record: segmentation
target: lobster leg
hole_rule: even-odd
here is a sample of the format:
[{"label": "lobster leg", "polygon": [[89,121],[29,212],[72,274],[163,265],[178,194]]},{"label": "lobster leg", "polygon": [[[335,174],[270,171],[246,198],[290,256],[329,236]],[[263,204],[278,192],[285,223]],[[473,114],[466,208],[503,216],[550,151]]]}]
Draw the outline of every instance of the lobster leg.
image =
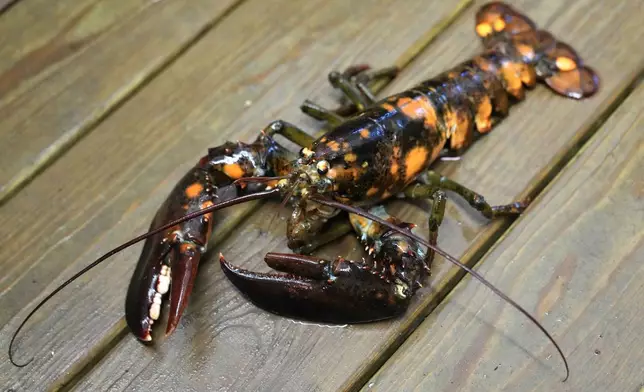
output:
[{"label": "lobster leg", "polygon": [[488,203],[483,196],[468,188],[435,172],[430,170],[422,178],[428,183],[422,184],[415,184],[407,187],[403,193],[405,198],[431,198],[434,193],[439,189],[452,191],[465,199],[470,205],[489,219],[493,219],[504,216],[515,216],[521,214],[528,207],[528,202],[516,202],[504,205],[493,206]]},{"label": "lobster leg", "polygon": [[340,89],[349,100],[351,104],[345,105],[334,111],[328,110],[309,100],[305,100],[300,109],[306,114],[315,119],[321,121],[326,121],[332,126],[339,124],[346,116],[350,116],[377,100],[371,90],[376,83],[393,79],[398,74],[399,69],[394,66],[372,71],[370,65],[356,65],[349,67],[341,73],[334,71],[329,74],[328,78],[333,87]]},{"label": "lobster leg", "polygon": [[[368,65],[355,65],[347,68],[340,76],[344,83],[352,85],[366,97],[371,104],[376,101],[375,95],[372,91],[373,84],[383,81],[389,81],[396,77],[400,70],[395,66],[380,69],[371,71],[371,67]],[[337,88],[333,81],[334,74],[333,72],[328,76],[333,86]]]},{"label": "lobster leg", "polygon": [[[433,245],[437,245],[438,237],[438,232],[444,218],[447,196],[445,192],[441,189],[434,189],[431,197],[433,201],[432,207],[428,221],[429,233],[429,242]],[[427,257],[426,261],[427,265],[431,265],[435,256],[435,251],[432,249],[427,249]]]},{"label": "lobster leg", "polygon": [[[266,254],[265,261],[270,267],[283,273],[260,273],[242,269],[231,264],[220,255],[221,267],[232,283],[254,303],[265,310],[284,316],[318,322],[337,323],[359,323],[381,320],[397,316],[406,310],[414,293],[429,270],[425,262],[425,253],[419,245],[405,236],[356,215],[350,214],[350,222],[369,251],[369,256],[359,261],[352,261],[339,257],[334,260],[326,260],[306,255],[272,253]],[[409,230],[414,226],[402,222],[388,215],[383,207],[374,207],[371,212]]]},{"label": "lobster leg", "polygon": [[[315,138],[294,125],[281,120],[278,120],[273,122],[263,130],[264,134],[270,137],[276,134],[279,134],[283,136],[287,139],[301,147],[309,146],[313,144]],[[286,174],[285,172],[279,175]]]},{"label": "lobster leg", "polygon": [[334,127],[340,124],[344,119],[344,118],[329,110],[324,108],[317,104],[307,99],[303,103],[300,107],[301,111],[314,119],[327,122],[330,126]]}]

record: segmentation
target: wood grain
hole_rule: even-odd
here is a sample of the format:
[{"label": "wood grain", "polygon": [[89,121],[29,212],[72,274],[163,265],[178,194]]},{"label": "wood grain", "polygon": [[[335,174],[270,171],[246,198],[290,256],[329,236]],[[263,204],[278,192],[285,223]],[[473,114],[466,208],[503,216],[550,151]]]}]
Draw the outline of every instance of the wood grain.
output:
[{"label": "wood grain", "polygon": [[[146,349],[132,339],[125,339],[79,387],[102,390],[114,385],[117,391],[161,384],[171,390],[197,390],[202,389],[316,391],[358,389],[456,282],[460,275],[442,263],[435,264],[432,286],[419,293],[406,317],[394,321],[340,328],[301,323],[271,315],[256,308],[246,300],[222,277],[219,266],[216,262],[202,265],[198,293],[194,293],[188,315],[183,320],[181,329],[154,351]],[[643,57],[629,49],[644,37],[634,12],[638,5],[632,2],[615,7],[589,1],[562,8],[559,2],[526,1],[515,3],[537,21],[574,46],[602,76],[602,90],[598,96],[586,102],[575,102],[554,96],[543,87],[529,95],[527,102],[513,109],[509,119],[464,155],[463,161],[437,165],[439,170],[483,193],[491,202],[502,203],[537,192],[592,131],[591,125],[609,111],[619,95],[642,67]],[[285,251],[284,227],[285,211],[266,207],[246,223],[220,249],[230,261],[248,268],[267,271],[261,257],[268,251]],[[418,59],[389,90],[397,91],[472,55],[479,49],[474,43],[473,22],[474,8],[467,13]],[[440,237],[441,247],[471,262],[492,243],[509,223],[488,224],[456,198],[452,198]],[[322,250],[321,255],[358,254],[355,239],[348,238],[342,243]],[[399,214],[427,229],[421,206],[402,208],[401,203],[396,203]],[[619,23],[622,28],[616,32],[613,27]]]},{"label": "wood grain", "polygon": [[238,0],[184,2],[176,0],[153,1],[147,0],[66,0],[54,2],[43,0],[23,0],[12,7],[0,21],[0,174],[0,205],[90,130],[117,106],[166,66],[229,9],[236,4]]},{"label": "wood grain", "polygon": [[[356,9],[343,1],[313,1],[294,5],[288,0],[269,2],[254,0],[242,4],[142,91],[130,100],[21,192],[21,197],[12,198],[1,209],[2,232],[8,244],[0,249],[4,271],[0,304],[4,326],[0,335],[5,342],[26,312],[14,317],[23,308],[101,253],[146,229],[153,214],[177,180],[205,151],[207,146],[219,145],[227,139],[250,140],[270,119],[301,116],[297,107],[305,98],[328,97],[331,92],[325,73],[361,61],[390,64],[436,24],[456,8],[456,3],[428,7],[426,0],[411,2],[394,15],[390,11],[394,1],[379,1],[367,9]],[[136,247],[118,256],[109,264],[86,276],[46,307],[26,330],[20,345],[18,357],[28,359],[34,353],[37,360],[26,369],[17,370],[4,361],[0,366],[2,374],[7,374],[7,387],[33,389],[44,388],[95,347],[122,315],[125,289],[141,247]],[[372,37],[383,30],[383,26],[405,26],[404,34],[390,34],[376,41]]]},{"label": "wood grain", "polygon": [[644,300],[644,114],[644,86],[640,85],[533,205],[531,209],[482,261],[479,270],[535,315],[562,345],[571,366],[571,379],[562,384],[563,365],[555,350],[535,327],[479,284],[468,278],[459,285],[450,297],[415,332],[368,384],[364,391],[623,391],[638,391],[644,380],[644,336],[644,319],[641,307]]}]

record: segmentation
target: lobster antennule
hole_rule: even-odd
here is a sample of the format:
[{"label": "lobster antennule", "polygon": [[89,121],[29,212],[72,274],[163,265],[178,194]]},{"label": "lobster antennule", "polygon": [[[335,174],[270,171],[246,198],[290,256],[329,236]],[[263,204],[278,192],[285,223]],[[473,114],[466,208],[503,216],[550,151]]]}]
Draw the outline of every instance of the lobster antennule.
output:
[{"label": "lobster antennule", "polygon": [[55,295],[81,276],[101,263],[112,256],[133,245],[178,224],[214,211],[253,200],[267,198],[279,193],[279,189],[275,188],[270,190],[258,192],[247,195],[241,196],[221,202],[186,215],[182,217],[136,237],[120,245],[109,251],[75,274],[55,289],[44,298],[34,307],[20,324],[12,336],[8,350],[8,355],[11,363],[17,367],[24,367],[28,365],[33,361],[34,357],[23,363],[17,363],[14,358],[13,347],[15,341],[19,333],[34,314]]},{"label": "lobster antennule", "polygon": [[332,207],[370,219],[394,231],[404,235],[433,250],[437,253],[475,278],[525,316],[545,334],[549,341],[553,344],[560,355],[564,363],[566,375],[562,382],[565,382],[569,377],[570,372],[567,360],[562,350],[559,345],[552,336],[539,321],[520,305],[486,279],[484,277],[443,250],[411,232],[403,229],[375,215],[356,207],[351,206],[315,195],[310,198],[318,203]]}]

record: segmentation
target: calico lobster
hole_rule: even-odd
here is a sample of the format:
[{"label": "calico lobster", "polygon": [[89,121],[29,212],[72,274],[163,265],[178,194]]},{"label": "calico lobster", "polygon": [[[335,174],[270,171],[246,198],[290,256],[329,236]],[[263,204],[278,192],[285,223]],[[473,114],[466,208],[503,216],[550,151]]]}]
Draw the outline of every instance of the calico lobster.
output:
[{"label": "calico lobster", "polygon": [[[396,67],[373,71],[369,66],[356,66],[329,74],[329,81],[352,103],[344,110],[330,111],[308,100],[301,106],[304,113],[331,126],[331,130],[317,140],[290,123],[281,120],[270,123],[252,143],[229,142],[212,149],[179,181],[152,221],[151,231],[128,242],[95,261],[43,300],[25,319],[10,342],[9,355],[13,363],[11,344],[26,321],[45,301],[77,277],[115,253],[139,241],[146,240],[126,295],[126,321],[131,331],[139,340],[150,343],[155,322],[159,319],[165,297],[170,299],[166,336],[175,331],[190,296],[201,257],[209,246],[216,210],[247,201],[277,196],[294,206],[287,225],[288,246],[299,253],[268,253],[264,260],[273,269],[284,273],[259,273],[241,269],[220,256],[221,267],[232,283],[259,307],[278,314],[313,321],[333,323],[360,323],[396,317],[406,310],[413,295],[428,275],[436,252],[467,271],[531,319],[554,344],[566,365],[566,379],[569,372],[565,356],[553,338],[531,315],[478,274],[435,246],[447,201],[445,190],[453,191],[489,219],[520,214],[528,205],[524,201],[498,206],[489,205],[483,196],[428,169],[443,154],[461,154],[478,136],[488,133],[496,123],[508,115],[510,106],[524,99],[526,89],[541,81],[557,94],[576,99],[590,97],[599,89],[599,79],[572,48],[538,27],[528,18],[502,2],[494,2],[483,6],[476,15],[476,32],[485,46],[481,54],[408,90],[377,101],[369,87],[375,81],[396,77]],[[392,197],[433,200],[429,221],[429,241],[413,233],[414,226],[389,215],[381,204]],[[316,248],[347,233],[352,227],[369,255],[358,261],[344,259],[326,260],[307,255]],[[294,154],[275,140],[277,133],[303,147]],[[327,222],[344,210],[349,213],[349,224],[341,223],[329,228]]]}]

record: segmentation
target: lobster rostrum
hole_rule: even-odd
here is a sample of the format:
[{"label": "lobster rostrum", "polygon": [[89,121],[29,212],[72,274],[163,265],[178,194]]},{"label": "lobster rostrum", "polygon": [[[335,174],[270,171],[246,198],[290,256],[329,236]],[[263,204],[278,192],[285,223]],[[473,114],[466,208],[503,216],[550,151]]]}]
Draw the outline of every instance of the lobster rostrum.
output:
[{"label": "lobster rostrum", "polygon": [[[526,90],[542,80],[552,91],[575,100],[589,97],[599,89],[598,77],[569,46],[536,27],[532,21],[504,3],[494,2],[483,6],[476,15],[476,33],[482,38],[484,49],[479,55],[406,91],[376,101],[370,89],[371,83],[396,76],[397,68],[374,70],[364,65],[329,74],[331,85],[342,91],[352,105],[333,112],[306,100],[302,106],[303,112],[330,125],[331,130],[317,140],[288,122],[276,121],[264,128],[253,143],[229,142],[210,150],[179,182],[156,214],[150,231],[111,251],[74,276],[48,296],[28,315],[27,320],[44,302],[78,276],[115,253],[139,241],[146,240],[126,295],[126,320],[131,332],[142,341],[151,342],[154,324],[159,319],[166,296],[170,298],[166,336],[175,329],[188,302],[201,257],[207,249],[215,219],[215,210],[255,199],[279,197],[294,208],[287,225],[288,246],[297,253],[267,253],[265,262],[280,273],[259,273],[241,269],[220,257],[221,267],[232,283],[254,303],[268,311],[294,318],[333,323],[358,323],[392,318],[404,312],[428,273],[436,252],[467,271],[526,315],[548,336],[568,365],[558,344],[530,314],[471,269],[436,247],[439,227],[443,219],[447,190],[454,192],[489,219],[520,214],[528,204],[519,202],[492,207],[481,195],[428,169],[443,154],[461,154],[474,140],[507,115],[511,104],[524,100]],[[428,241],[415,234],[411,225],[388,214],[381,204],[391,198],[432,199]],[[360,260],[325,260],[306,254],[346,233],[353,228],[368,254]],[[278,134],[303,147],[297,154],[275,141]],[[343,211],[349,212],[349,221],[330,226],[326,223]]]}]

